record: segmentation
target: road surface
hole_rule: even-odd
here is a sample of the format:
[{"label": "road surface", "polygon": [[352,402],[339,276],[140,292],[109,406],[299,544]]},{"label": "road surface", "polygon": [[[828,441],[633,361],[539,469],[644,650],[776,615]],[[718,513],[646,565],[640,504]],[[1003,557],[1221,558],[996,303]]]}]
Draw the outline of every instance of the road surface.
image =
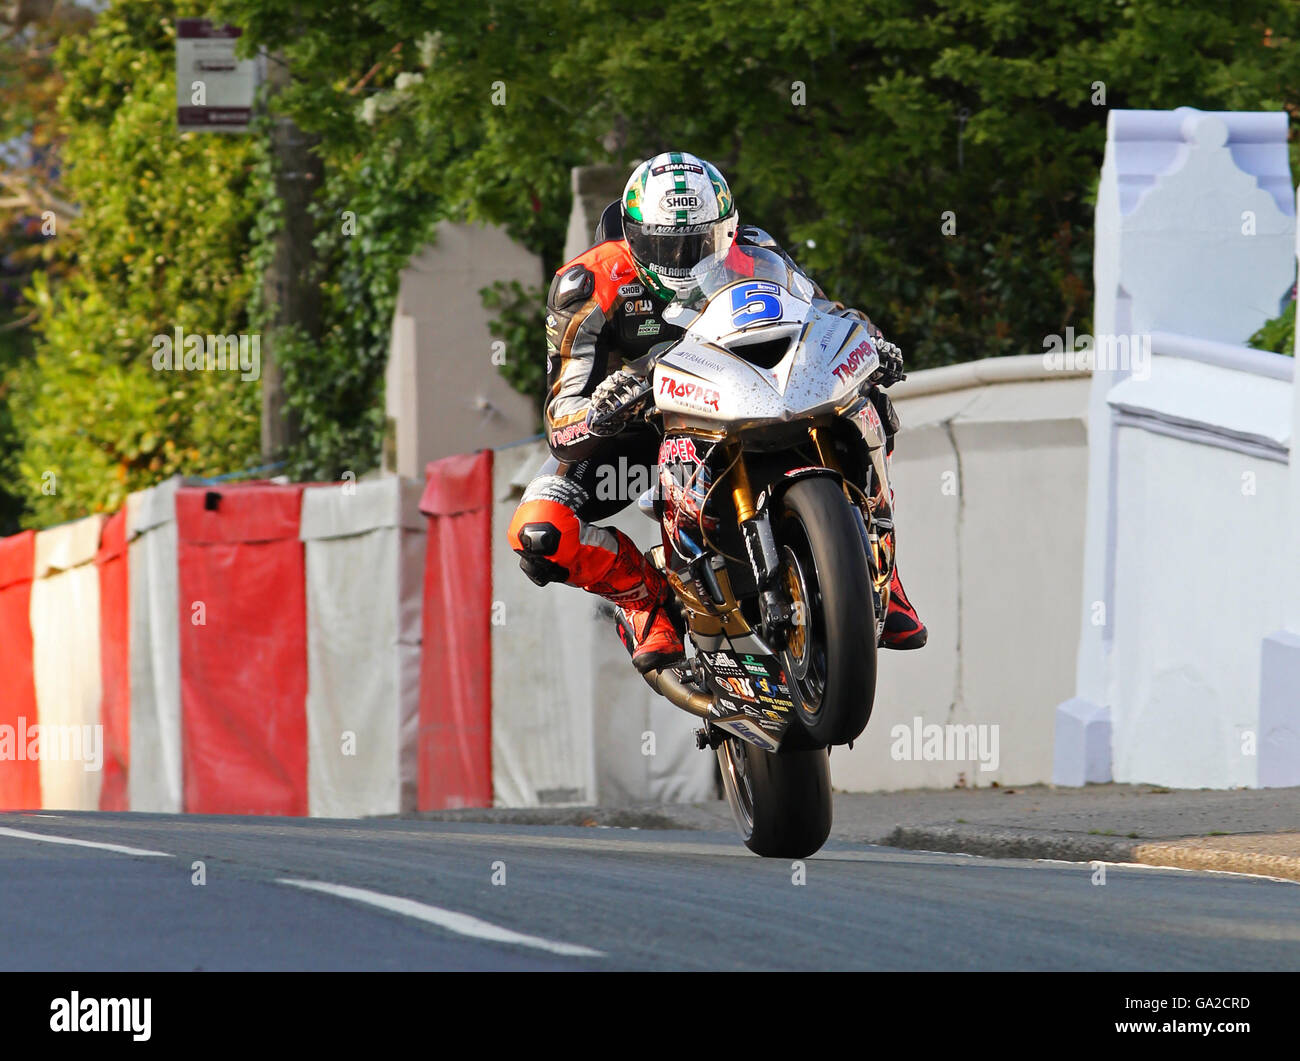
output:
[{"label": "road surface", "polygon": [[1245,876],[1106,865],[1104,885],[1091,865],[925,853],[836,841],[802,864],[756,858],[729,833],[391,820],[347,821],[242,817],[0,813],[0,968],[11,970],[1174,970],[1300,970],[1300,885]]}]

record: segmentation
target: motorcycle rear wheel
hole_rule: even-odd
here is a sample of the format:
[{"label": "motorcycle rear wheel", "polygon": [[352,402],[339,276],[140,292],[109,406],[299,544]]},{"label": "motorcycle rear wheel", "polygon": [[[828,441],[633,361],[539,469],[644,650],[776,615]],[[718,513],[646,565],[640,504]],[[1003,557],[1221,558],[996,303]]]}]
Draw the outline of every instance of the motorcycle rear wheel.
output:
[{"label": "motorcycle rear wheel", "polygon": [[794,859],[808,857],[820,849],[829,835],[833,813],[828,752],[824,749],[769,753],[739,738],[728,737],[716,749],[727,799],[746,846],[760,856]]}]

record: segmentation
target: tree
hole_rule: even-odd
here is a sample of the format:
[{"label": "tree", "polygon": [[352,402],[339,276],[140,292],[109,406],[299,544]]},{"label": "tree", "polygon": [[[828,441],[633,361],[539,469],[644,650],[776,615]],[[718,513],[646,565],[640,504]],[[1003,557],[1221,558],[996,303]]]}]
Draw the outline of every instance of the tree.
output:
[{"label": "tree", "polygon": [[211,474],[249,466],[258,458],[258,384],[235,371],[158,371],[154,366],[155,336],[173,337],[177,326],[190,334],[235,334],[247,331],[249,297],[256,275],[247,257],[260,196],[258,139],[175,132],[173,4],[117,1],[100,14],[88,34],[63,40],[55,61],[66,81],[57,104],[66,197],[81,208],[80,222],[54,245],[66,276],[38,270],[27,293],[36,313],[34,354],[9,372],[12,416],[21,445],[9,490],[26,492],[30,522],[40,525],[118,506],[125,494],[176,473]]}]

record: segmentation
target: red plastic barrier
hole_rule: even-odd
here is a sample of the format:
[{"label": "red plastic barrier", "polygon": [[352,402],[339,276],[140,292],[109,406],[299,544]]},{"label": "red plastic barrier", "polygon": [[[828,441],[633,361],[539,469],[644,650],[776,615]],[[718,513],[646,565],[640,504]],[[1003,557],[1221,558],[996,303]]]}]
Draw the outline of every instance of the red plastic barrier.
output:
[{"label": "red plastic barrier", "polygon": [[249,484],[218,488],[189,487],[177,490],[176,508],[179,549],[180,650],[184,808],[187,812],[304,815],[308,814],[306,704],[307,678],[304,548],[298,538],[302,487],[297,485]]},{"label": "red plastic barrier", "polygon": [[27,531],[0,540],[0,809],[39,809],[41,805],[39,760],[27,758],[28,739],[26,733],[38,722],[33,673],[33,647],[30,623],[30,600],[35,557],[35,531]]},{"label": "red plastic barrier", "polygon": [[102,683],[101,717],[104,755],[99,809],[107,811],[125,811],[130,809],[128,803],[130,698],[129,591],[128,556],[125,535],[126,510],[122,509],[105,522],[101,534],[101,544],[95,560],[99,578],[101,679]]},{"label": "red plastic barrier", "polygon": [[492,806],[490,625],[492,601],[491,557],[492,451],[447,458],[428,464],[426,488],[419,507],[429,518],[424,590],[418,746],[418,805],[421,810]]}]

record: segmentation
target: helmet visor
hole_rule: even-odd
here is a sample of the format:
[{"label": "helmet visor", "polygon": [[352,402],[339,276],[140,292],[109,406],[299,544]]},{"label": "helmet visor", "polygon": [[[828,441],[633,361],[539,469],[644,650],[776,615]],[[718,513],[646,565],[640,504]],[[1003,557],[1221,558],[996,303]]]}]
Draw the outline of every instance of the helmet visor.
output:
[{"label": "helmet visor", "polygon": [[735,220],[727,217],[718,221],[686,226],[650,225],[624,217],[624,235],[634,260],[640,265],[665,276],[686,279],[692,269],[702,261],[730,247],[729,236]]}]

